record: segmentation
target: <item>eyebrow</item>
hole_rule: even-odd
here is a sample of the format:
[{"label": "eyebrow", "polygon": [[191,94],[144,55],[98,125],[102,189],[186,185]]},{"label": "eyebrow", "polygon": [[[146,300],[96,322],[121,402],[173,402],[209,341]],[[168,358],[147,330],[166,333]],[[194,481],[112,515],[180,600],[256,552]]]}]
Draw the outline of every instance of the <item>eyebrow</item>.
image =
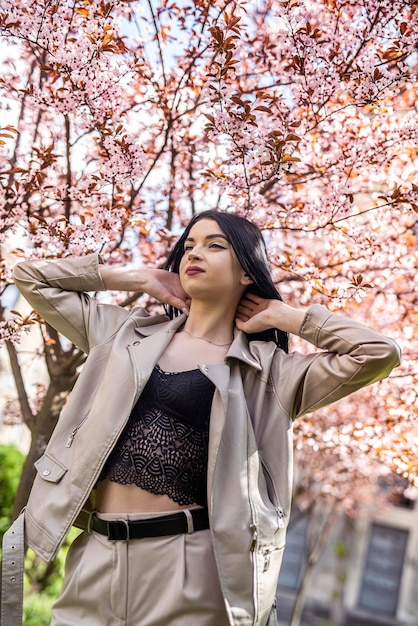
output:
[{"label": "eyebrow", "polygon": [[[229,243],[229,240],[225,235],[221,234],[211,234],[207,236],[206,235],[205,240],[208,240],[221,238],[225,240]],[[196,240],[192,237],[187,237],[185,241],[193,241]]]}]

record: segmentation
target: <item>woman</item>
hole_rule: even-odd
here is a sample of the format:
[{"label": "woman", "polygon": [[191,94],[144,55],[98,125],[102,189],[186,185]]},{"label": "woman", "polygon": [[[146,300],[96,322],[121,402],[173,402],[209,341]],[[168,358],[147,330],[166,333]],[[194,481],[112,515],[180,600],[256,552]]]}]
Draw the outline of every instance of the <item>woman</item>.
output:
[{"label": "woman", "polygon": [[[270,276],[265,247],[260,231],[247,220],[232,214],[208,211],[195,215],[171,253],[165,270],[126,268],[100,265],[98,256],[18,263],[14,280],[24,296],[45,319],[89,355],[43,457],[36,464],[38,472],[25,513],[15,522],[5,542],[5,573],[12,571],[9,555],[11,541],[20,549],[24,515],[26,543],[47,560],[54,558],[72,523],[86,529],[70,548],[62,594],[53,608],[52,625],[200,626],[275,625],[275,595],[290,508],[292,469],[292,423],[296,417],[321,407],[386,376],[400,362],[397,344],[367,327],[315,305],[304,311],[283,304]],[[140,308],[130,312],[116,306],[101,304],[85,292],[105,289],[143,291],[168,306],[168,316],[147,317]],[[19,590],[18,576],[8,583],[4,608],[8,625],[18,624],[20,617],[15,600]],[[311,354],[287,353],[287,333],[297,334],[322,350]]]}]

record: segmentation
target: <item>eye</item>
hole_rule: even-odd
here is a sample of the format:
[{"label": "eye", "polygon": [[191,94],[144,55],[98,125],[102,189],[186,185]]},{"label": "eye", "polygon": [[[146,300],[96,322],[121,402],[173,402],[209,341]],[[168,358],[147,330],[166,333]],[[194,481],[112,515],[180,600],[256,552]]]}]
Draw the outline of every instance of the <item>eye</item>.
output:
[{"label": "eye", "polygon": [[185,244],[183,251],[184,249],[184,253],[185,252],[192,249],[194,247],[190,244],[186,245]]},{"label": "eye", "polygon": [[218,243],[211,243],[209,247],[211,248],[222,249],[226,249],[225,246],[222,245]]}]

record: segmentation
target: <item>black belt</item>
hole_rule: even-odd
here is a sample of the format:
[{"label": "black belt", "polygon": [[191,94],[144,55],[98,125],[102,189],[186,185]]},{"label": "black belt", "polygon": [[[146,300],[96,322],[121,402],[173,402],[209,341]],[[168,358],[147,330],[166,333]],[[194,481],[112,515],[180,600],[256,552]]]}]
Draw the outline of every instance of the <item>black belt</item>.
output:
[{"label": "black belt", "polygon": [[[119,520],[109,521],[101,519],[93,515],[90,524],[89,529],[99,533],[108,537],[109,540],[124,540],[173,535],[193,532],[209,528],[208,512],[207,508],[188,510],[187,514],[183,511],[174,514],[148,519],[132,521],[124,520]],[[191,519],[187,519],[190,512]]]}]

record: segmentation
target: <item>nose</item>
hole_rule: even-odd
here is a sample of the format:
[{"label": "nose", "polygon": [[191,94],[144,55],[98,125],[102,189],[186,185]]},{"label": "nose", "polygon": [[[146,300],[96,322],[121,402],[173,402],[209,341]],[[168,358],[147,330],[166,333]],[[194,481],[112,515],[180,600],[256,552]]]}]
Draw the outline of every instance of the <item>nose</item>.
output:
[{"label": "nose", "polygon": [[187,253],[188,258],[191,259],[201,259],[202,257],[201,253],[199,252],[199,248],[196,246],[192,247]]}]

